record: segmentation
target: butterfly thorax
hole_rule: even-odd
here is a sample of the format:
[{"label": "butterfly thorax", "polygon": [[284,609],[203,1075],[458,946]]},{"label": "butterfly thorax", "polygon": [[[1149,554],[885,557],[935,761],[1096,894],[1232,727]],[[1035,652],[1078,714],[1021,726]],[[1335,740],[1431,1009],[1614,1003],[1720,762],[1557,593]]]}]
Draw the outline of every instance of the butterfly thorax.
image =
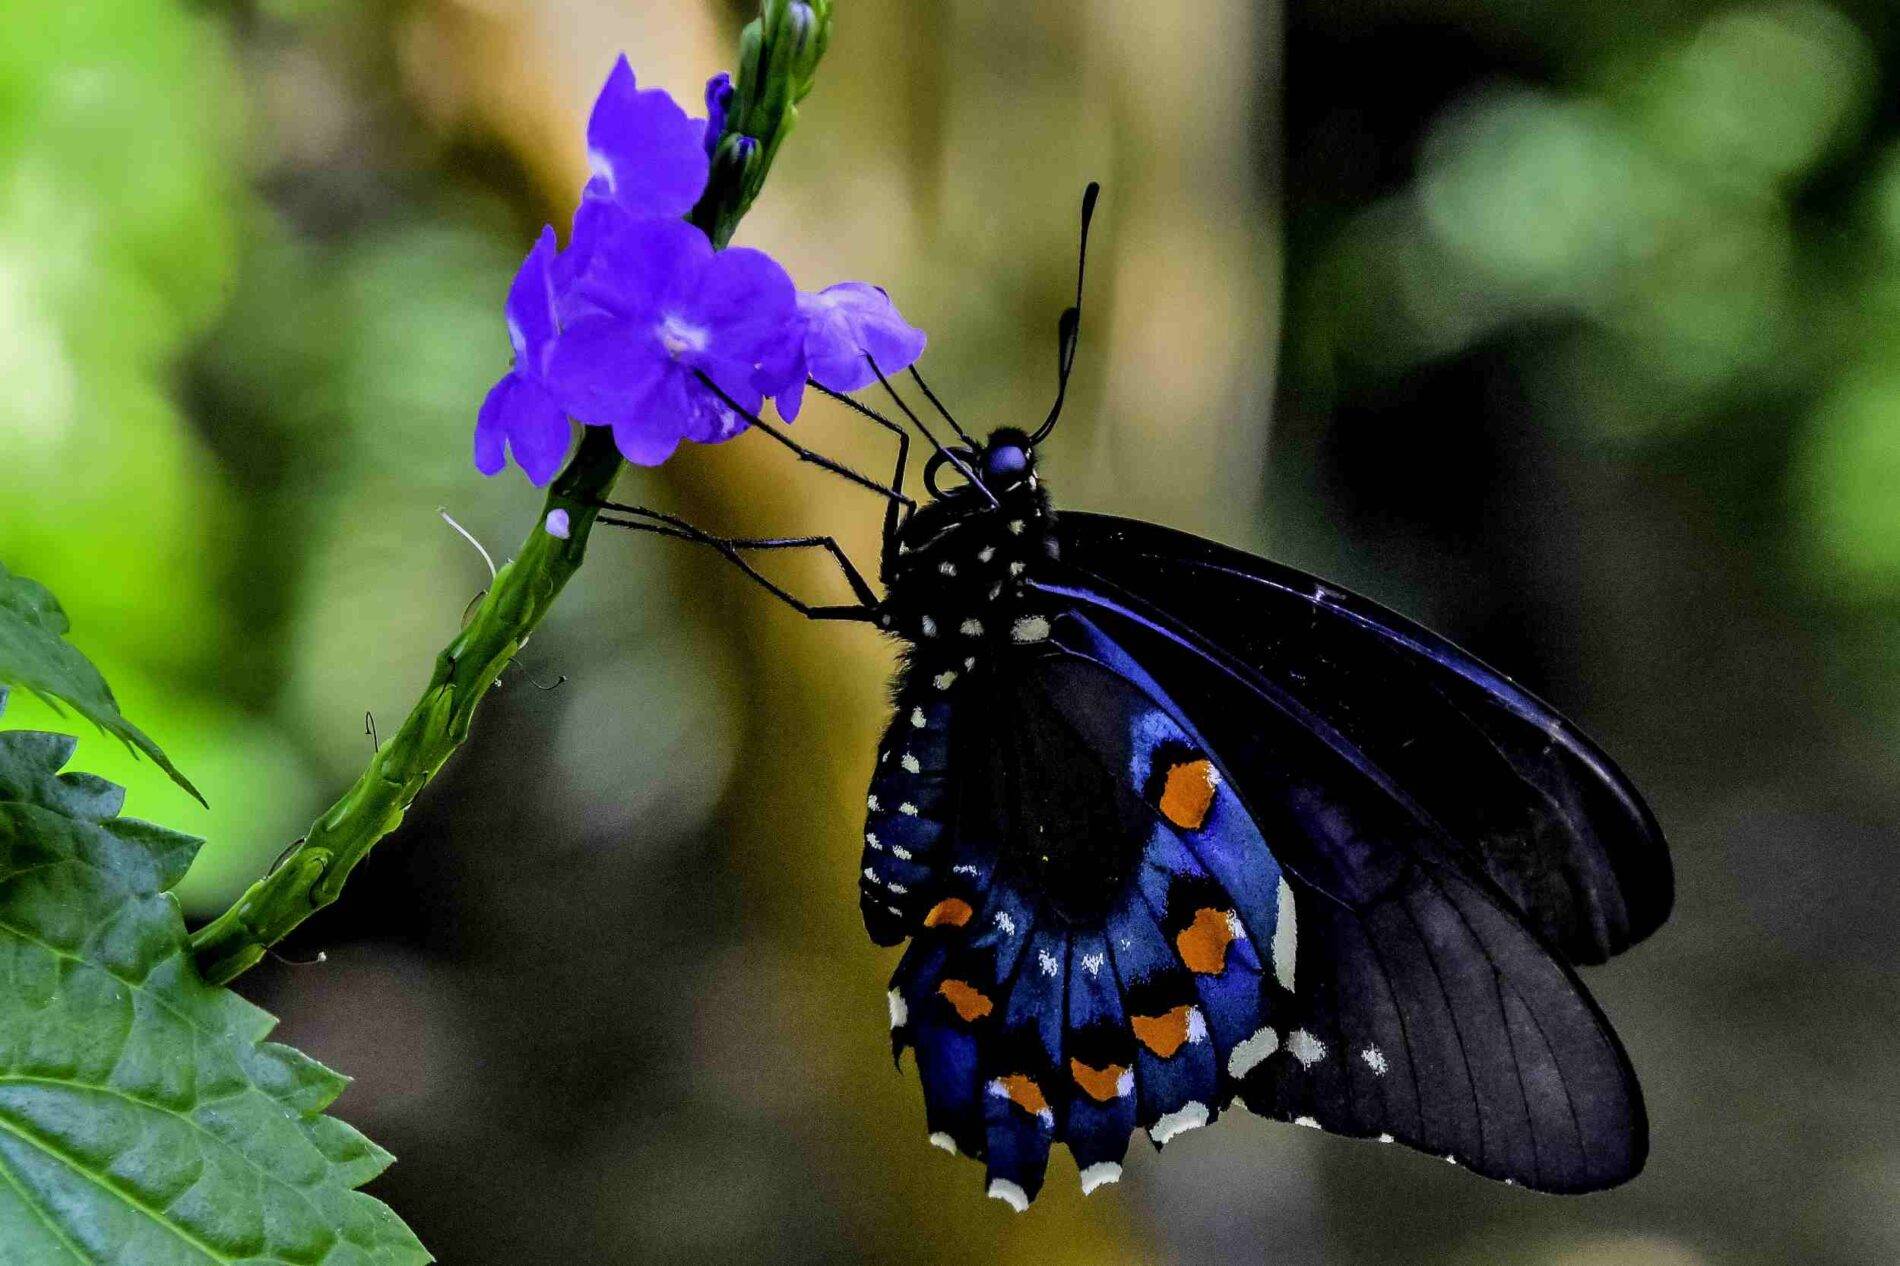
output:
[{"label": "butterfly thorax", "polygon": [[882,627],[913,645],[913,658],[948,671],[969,671],[1014,647],[1031,646],[1048,638],[1049,625],[1027,583],[1056,558],[1058,550],[1048,496],[1032,472],[1012,486],[994,490],[995,504],[973,487],[961,487],[920,507],[898,531],[893,556],[884,560],[888,591],[879,617]]}]

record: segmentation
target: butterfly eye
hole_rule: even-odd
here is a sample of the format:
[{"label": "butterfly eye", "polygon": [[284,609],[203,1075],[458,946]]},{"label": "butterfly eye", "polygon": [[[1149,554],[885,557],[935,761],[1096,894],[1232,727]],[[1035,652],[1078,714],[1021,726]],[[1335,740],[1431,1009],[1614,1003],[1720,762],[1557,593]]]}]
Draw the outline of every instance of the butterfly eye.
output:
[{"label": "butterfly eye", "polygon": [[990,449],[985,453],[984,460],[985,475],[993,477],[1005,477],[1019,474],[1028,467],[1028,455],[1023,447],[1013,444],[1003,444]]}]

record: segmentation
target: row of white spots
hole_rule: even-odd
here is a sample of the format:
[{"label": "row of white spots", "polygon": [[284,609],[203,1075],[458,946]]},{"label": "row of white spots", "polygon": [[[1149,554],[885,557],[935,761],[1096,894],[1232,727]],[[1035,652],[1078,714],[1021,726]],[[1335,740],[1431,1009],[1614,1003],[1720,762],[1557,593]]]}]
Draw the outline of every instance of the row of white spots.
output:
[{"label": "row of white spots", "polygon": [[1012,637],[1015,642],[1026,644],[1047,640],[1050,634],[1050,622],[1042,615],[1032,615],[1019,618],[1012,627]]},{"label": "row of white spots", "polygon": [[1060,964],[1055,955],[1046,950],[1038,950],[1038,962],[1040,969],[1045,976],[1054,977],[1059,973]]},{"label": "row of white spots", "polygon": [[1105,1161],[1092,1164],[1080,1170],[1079,1176],[1082,1193],[1086,1196],[1101,1186],[1118,1182],[1122,1175],[1122,1166],[1114,1162]]},{"label": "row of white spots", "polygon": [[1264,1026],[1251,1036],[1236,1044],[1229,1056],[1228,1069],[1230,1077],[1236,1081],[1242,1080],[1256,1067],[1279,1048],[1277,1032],[1270,1026]]},{"label": "row of white spots", "polygon": [[908,861],[913,859],[913,853],[909,850],[900,845],[891,845],[891,853],[900,860]]},{"label": "row of white spots", "polygon": [[868,847],[874,851],[882,851],[884,847],[874,832],[867,831],[864,838]]},{"label": "row of white spots", "polygon": [[1295,987],[1295,971],[1297,956],[1297,919],[1294,893],[1283,876],[1279,884],[1276,920],[1271,949],[1274,974],[1280,986],[1291,993]]},{"label": "row of white spots", "polygon": [[991,1198],[1001,1200],[1018,1213],[1026,1211],[1030,1200],[1020,1184],[1001,1178],[994,1178],[989,1183],[986,1194]]},{"label": "row of white spots", "polygon": [[888,991],[888,1001],[890,1021],[890,1027],[894,1030],[902,1027],[907,1023],[908,1015],[907,1003],[899,989],[893,988]]},{"label": "row of white spots", "polygon": [[1302,1066],[1308,1068],[1324,1059],[1327,1053],[1327,1046],[1304,1028],[1293,1031],[1287,1038],[1286,1049]]},{"label": "row of white spots", "polygon": [[1092,977],[1098,976],[1100,971],[1105,964],[1105,955],[1101,953],[1092,953],[1083,955],[1082,964],[1086,972]]},{"label": "row of white spots", "polygon": [[1198,1101],[1190,1101],[1178,1110],[1162,1115],[1148,1131],[1155,1144],[1164,1144],[1173,1138],[1190,1130],[1202,1127],[1208,1123],[1209,1115],[1206,1105]]},{"label": "row of white spots", "polygon": [[952,872],[954,873],[967,875],[973,877],[979,876],[981,872],[978,867],[970,864],[957,864],[952,867]]}]

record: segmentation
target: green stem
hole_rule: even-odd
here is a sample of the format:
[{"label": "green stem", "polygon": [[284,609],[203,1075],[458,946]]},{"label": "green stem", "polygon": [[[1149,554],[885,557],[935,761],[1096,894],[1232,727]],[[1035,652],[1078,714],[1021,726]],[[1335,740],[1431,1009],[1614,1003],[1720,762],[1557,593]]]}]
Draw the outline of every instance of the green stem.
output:
[{"label": "green stem", "polygon": [[[315,821],[305,837],[227,910],[192,937],[195,959],[205,980],[221,985],[244,972],[309,915],[338,898],[349,874],[376,843],[399,825],[410,804],[468,736],[477,707],[581,565],[598,510],[623,466],[608,429],[586,426],[578,451],[552,485],[541,515],[517,556],[503,568],[461,633],[439,654],[429,684],[399,730],[382,744],[357,782]],[[829,35],[830,0],[763,0],[761,16],[743,32],[740,80],[706,193],[689,218],[723,248],[762,183],[771,158],[796,119],[795,103],[805,95]],[[564,540],[545,531],[548,514],[566,510],[570,531]]]}]

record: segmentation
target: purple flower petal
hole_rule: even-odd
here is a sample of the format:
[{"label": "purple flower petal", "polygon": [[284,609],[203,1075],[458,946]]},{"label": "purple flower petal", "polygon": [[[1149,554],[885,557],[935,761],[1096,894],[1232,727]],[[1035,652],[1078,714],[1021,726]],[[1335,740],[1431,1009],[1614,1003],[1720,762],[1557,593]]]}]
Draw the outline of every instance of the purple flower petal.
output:
[{"label": "purple flower petal", "polygon": [[612,430],[617,449],[626,460],[636,465],[657,466],[667,460],[677,448],[682,438],[677,428],[647,420],[629,418],[615,423]]},{"label": "purple flower petal", "polygon": [[696,292],[704,266],[715,257],[712,246],[700,230],[680,220],[638,220],[616,207],[602,205],[584,215],[577,215],[574,251],[578,253],[575,278],[562,304],[563,319],[570,323],[583,317],[590,308],[634,318],[687,302]]},{"label": "purple flower petal", "polygon": [[474,439],[475,465],[485,475],[492,476],[504,469],[503,447],[504,441],[519,466],[536,486],[545,486],[559,470],[571,443],[571,428],[565,412],[543,387],[518,371],[503,377],[489,392],[479,413]]},{"label": "purple flower petal", "polygon": [[539,372],[544,363],[547,350],[556,332],[554,267],[557,256],[556,239],[552,226],[545,226],[535,244],[518,271],[510,287],[505,308],[511,341],[519,366]]},{"label": "purple flower petal", "polygon": [[642,422],[649,411],[651,397],[670,363],[647,322],[598,315],[578,320],[565,329],[553,348],[546,377],[549,392],[574,416],[591,425],[619,425],[624,422]]},{"label": "purple flower petal", "polygon": [[763,362],[781,363],[799,336],[796,290],[782,266],[763,253],[749,248],[733,248],[714,254],[699,277],[691,301],[684,307],[684,315],[711,331],[718,354],[756,364]]},{"label": "purple flower petal", "polygon": [[817,294],[799,293],[798,306],[806,321],[804,344],[810,378],[829,389],[841,392],[857,391],[877,380],[865,356],[872,356],[886,377],[902,372],[917,360],[926,345],[926,335],[905,322],[883,290],[865,283],[849,282],[832,286]]},{"label": "purple flower petal", "polygon": [[594,174],[586,194],[591,198],[609,198],[637,217],[680,217],[693,207],[704,188],[709,170],[704,124],[694,120],[663,90],[638,90],[633,72],[624,54],[616,62],[594,105],[587,132],[590,168]]}]

